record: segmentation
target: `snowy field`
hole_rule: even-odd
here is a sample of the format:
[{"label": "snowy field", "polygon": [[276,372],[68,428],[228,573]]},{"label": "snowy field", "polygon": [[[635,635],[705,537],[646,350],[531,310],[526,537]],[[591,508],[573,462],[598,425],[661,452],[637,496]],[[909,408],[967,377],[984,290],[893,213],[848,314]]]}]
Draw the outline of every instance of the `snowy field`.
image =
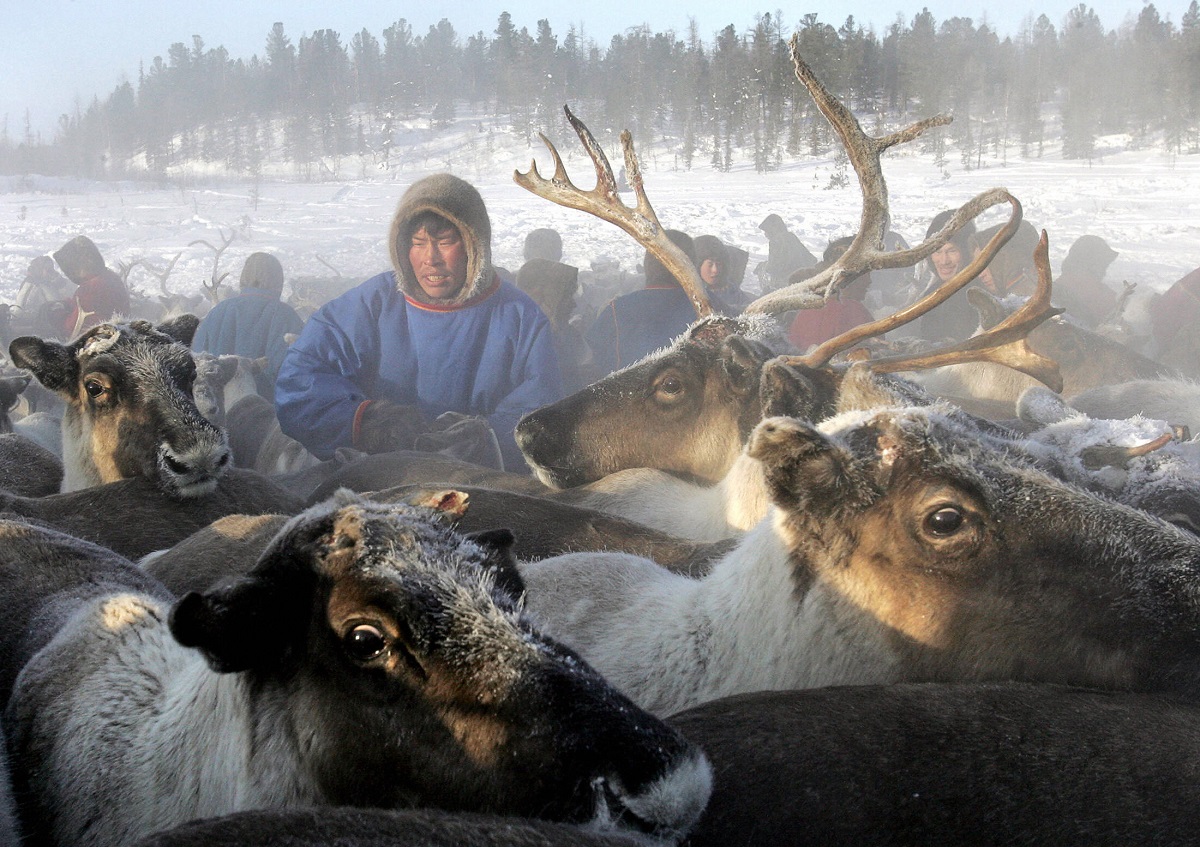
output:
[{"label": "snowy field", "polygon": [[[254,185],[189,168],[175,178],[180,187],[8,177],[0,178],[0,300],[12,300],[31,258],[50,252],[77,233],[89,234],[112,265],[142,259],[161,266],[182,252],[168,284],[173,292],[196,293],[213,272],[213,251],[198,240],[220,245],[222,236],[237,232],[220,265],[234,283],[245,255],[261,250],[278,254],[289,277],[330,277],[334,270],[348,281],[358,281],[388,267],[385,236],[392,211],[405,188],[420,175],[448,169],[475,183],[483,193],[492,217],[494,258],[501,267],[519,268],[523,238],[533,228],[550,225],[564,234],[564,261],[586,269],[601,255],[616,259],[625,270],[635,271],[643,251],[614,225],[531,195],[511,181],[514,169],[526,170],[535,156],[544,174],[551,172],[549,154],[501,130],[485,130],[474,120],[462,120],[458,129],[436,135],[414,128],[387,170],[370,160],[346,159],[323,168],[323,181],[296,182],[275,175]],[[1026,219],[1049,232],[1054,270],[1073,240],[1086,232],[1102,236],[1120,253],[1107,278],[1117,291],[1123,279],[1140,284],[1129,313],[1136,314],[1138,298],[1163,289],[1200,263],[1200,155],[1173,157],[1158,151],[1127,151],[1120,137],[1100,140],[1094,162],[1062,161],[1055,149],[1039,160],[1023,160],[1010,151],[1006,163],[985,159],[982,169],[964,170],[952,150],[943,166],[909,146],[884,155],[894,228],[913,244],[921,239],[931,216],[993,186],[1004,186],[1023,202]],[[832,158],[786,161],[779,171],[760,175],[745,163],[724,174],[713,170],[700,152],[691,171],[684,171],[671,154],[640,150],[649,197],[664,224],[696,234],[714,234],[751,252],[749,269],[766,257],[766,239],[756,226],[768,214],[776,211],[818,256],[828,240],[855,231],[862,199],[851,170],[847,188],[827,189],[835,167]],[[574,182],[589,189],[593,172],[566,123],[556,138]],[[153,296],[160,282],[140,266],[130,274],[130,286]],[[620,162],[613,139],[603,139],[614,165]],[[745,288],[756,291],[758,281],[748,272]],[[982,226],[1002,219],[999,208]]]}]

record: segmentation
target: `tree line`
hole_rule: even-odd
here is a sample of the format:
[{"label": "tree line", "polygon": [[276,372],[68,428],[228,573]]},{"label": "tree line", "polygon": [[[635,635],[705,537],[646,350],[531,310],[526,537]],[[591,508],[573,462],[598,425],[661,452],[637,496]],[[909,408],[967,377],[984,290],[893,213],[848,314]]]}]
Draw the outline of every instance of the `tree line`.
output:
[{"label": "tree line", "polygon": [[[231,173],[257,178],[267,161],[287,161],[300,177],[319,178],[321,168],[351,155],[387,167],[400,121],[426,117],[434,128],[448,124],[465,108],[530,139],[561,134],[561,105],[569,102],[597,134],[631,129],[640,149],[665,141],[683,168],[704,165],[723,170],[742,160],[765,172],[779,167],[785,156],[821,155],[837,149],[836,141],[794,76],[787,43],[796,32],[804,56],[827,86],[855,111],[869,131],[948,111],[955,119],[947,132],[929,134],[922,143],[943,160],[956,154],[966,168],[1010,153],[1037,158],[1055,141],[1065,158],[1094,158],[1098,137],[1123,132],[1135,147],[1157,147],[1174,154],[1200,153],[1200,6],[1193,0],[1178,24],[1162,18],[1152,3],[1143,6],[1135,21],[1108,30],[1093,9],[1081,2],[1057,26],[1043,14],[1002,39],[992,27],[958,16],[938,22],[926,8],[906,22],[900,15],[880,33],[849,16],[837,27],[808,13],[790,30],[779,13],[764,13],[746,30],[730,24],[706,41],[693,23],[685,34],[632,26],[603,48],[571,28],[560,37],[545,18],[531,32],[502,12],[493,33],[461,36],[447,18],[418,35],[404,18],[376,35],[363,28],[346,40],[329,28],[292,40],[281,21],[266,34],[263,53],[243,60],[194,36],[192,44],[176,43],[112,92],[60,117],[53,140],[35,138],[28,125],[15,133],[6,115],[0,136],[0,172],[58,174],[85,177],[163,177],[174,166],[195,160],[219,164]],[[831,179],[846,179],[843,165]]]}]

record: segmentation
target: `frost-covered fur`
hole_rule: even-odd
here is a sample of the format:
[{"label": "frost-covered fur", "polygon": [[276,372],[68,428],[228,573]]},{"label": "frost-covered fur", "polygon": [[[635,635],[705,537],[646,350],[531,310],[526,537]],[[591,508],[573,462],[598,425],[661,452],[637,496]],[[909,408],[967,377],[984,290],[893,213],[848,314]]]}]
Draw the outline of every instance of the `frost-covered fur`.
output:
[{"label": "frost-covered fur", "polygon": [[[1023,420],[1036,428],[1021,440],[1035,461],[1059,477],[1151,513],[1193,532],[1200,533],[1200,440],[1180,440],[1172,423],[1135,414],[1122,419],[1091,418],[1046,388],[1030,388],[1018,401],[1018,412]],[[1122,451],[1168,440],[1143,455],[1126,456]]]},{"label": "frost-covered fur", "polygon": [[[248,575],[168,604],[159,593],[111,589],[85,598],[23,667],[4,718],[34,834],[58,845],[121,845],[191,819],[251,809],[320,805],[435,806],[493,811],[589,824],[600,830],[648,829],[667,842],[680,838],[699,816],[712,784],[707,762],[693,746],[615,691],[577,657],[529,626],[516,599],[521,586],[508,553],[513,536],[502,529],[467,538],[441,526],[428,510],[368,503],[346,493],[295,518],[284,527]],[[9,596],[35,591],[10,571]],[[32,562],[30,579],[55,562]]]},{"label": "frost-covered fur", "polygon": [[1004,455],[949,409],[927,408],[844,413],[815,427],[795,419],[771,418],[758,425],[748,452],[762,463],[775,509],[700,581],[670,574],[645,559],[605,554],[568,555],[522,565],[531,613],[645,707],[661,715],[736,692],[853,683],[929,680],[1022,679],[1141,689],[1195,685],[1195,662],[1200,656],[1200,541],[1138,511],[1096,497]]},{"label": "frost-covered fur", "polygon": [[1069,398],[1072,407],[1094,418],[1122,419],[1137,415],[1187,426],[1195,433],[1200,434],[1200,383],[1184,379],[1143,379],[1098,387],[1075,395]]}]

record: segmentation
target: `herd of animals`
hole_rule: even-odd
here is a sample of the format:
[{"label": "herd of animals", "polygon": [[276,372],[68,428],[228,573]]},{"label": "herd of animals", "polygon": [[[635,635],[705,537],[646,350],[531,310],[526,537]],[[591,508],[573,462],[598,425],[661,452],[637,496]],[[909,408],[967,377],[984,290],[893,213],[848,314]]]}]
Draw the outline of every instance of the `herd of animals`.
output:
[{"label": "herd of animals", "polygon": [[[667,348],[523,419],[516,433],[534,476],[513,475],[426,453],[344,454],[284,475],[239,466],[230,412],[253,394],[252,362],[189,352],[195,318],[103,324],[68,344],[30,336],[13,341],[1,399],[10,410],[34,382],[61,401],[57,451],[36,416],[2,422],[0,684],[8,748],[3,799],[6,843],[80,844],[739,844],[1192,843],[1200,816],[1196,788],[1200,757],[1200,451],[1178,406],[1155,418],[1155,380],[1061,392],[1023,387],[1008,419],[986,419],[868,361],[813,364],[791,349],[771,316],[703,317]],[[1083,399],[1103,391],[1148,414],[1127,418],[1091,416]],[[1027,336],[1032,348],[1057,331],[1088,334],[1053,316]]]},{"label": "herd of animals", "polygon": [[[704,315],[665,348],[521,419],[515,435],[533,475],[510,474],[434,454],[403,451],[298,461],[254,391],[253,361],[190,352],[195,317],[100,324],[69,343],[23,336],[8,347],[13,372],[0,378],[0,689],[6,745],[0,766],[0,844],[79,845],[567,845],[1187,845],[1200,833],[1200,484],[1200,416],[1191,384],[1056,316],[1043,238],[1037,292],[1012,315],[980,300],[981,334],[956,349],[893,357],[849,353],[866,335],[898,328],[893,318],[807,353],[793,349],[770,314]],[[892,260],[855,243],[815,287]],[[25,392],[40,392],[52,411],[9,417]],[[978,273],[1019,222],[1018,203],[1011,224],[968,270]],[[865,205],[862,243],[873,240]],[[1011,364],[1036,378],[1009,378]],[[982,349],[1008,351],[981,363]]]}]

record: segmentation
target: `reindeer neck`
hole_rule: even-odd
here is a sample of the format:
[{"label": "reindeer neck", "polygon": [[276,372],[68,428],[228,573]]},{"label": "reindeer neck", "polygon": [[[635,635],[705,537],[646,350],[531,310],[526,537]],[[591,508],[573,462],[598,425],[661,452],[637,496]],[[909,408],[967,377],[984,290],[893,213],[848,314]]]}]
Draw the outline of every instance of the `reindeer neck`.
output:
[{"label": "reindeer neck", "polygon": [[[55,793],[68,790],[93,798],[88,808],[104,811],[133,796],[120,821],[101,813],[102,820],[55,821],[65,839],[83,845],[138,841],[141,836],[196,818],[228,814],[242,809],[310,804],[320,799],[313,787],[303,785],[294,728],[282,726],[259,707],[261,687],[253,692],[244,674],[216,674],[198,652],[180,646],[167,630],[167,609],[156,600],[138,594],[108,595],[89,604],[25,669],[34,681],[15,690],[10,707],[30,739],[27,754],[47,760],[38,780],[57,783]],[[74,742],[65,749],[38,749],[40,735],[68,734]],[[125,761],[121,780],[112,780],[95,762]],[[75,750],[91,750],[90,759],[78,759]]]},{"label": "reindeer neck", "polygon": [[68,404],[61,423],[63,467],[64,471],[60,491],[64,493],[89,488],[103,484],[103,477],[93,458],[90,447],[90,439],[83,418],[78,411]]}]

